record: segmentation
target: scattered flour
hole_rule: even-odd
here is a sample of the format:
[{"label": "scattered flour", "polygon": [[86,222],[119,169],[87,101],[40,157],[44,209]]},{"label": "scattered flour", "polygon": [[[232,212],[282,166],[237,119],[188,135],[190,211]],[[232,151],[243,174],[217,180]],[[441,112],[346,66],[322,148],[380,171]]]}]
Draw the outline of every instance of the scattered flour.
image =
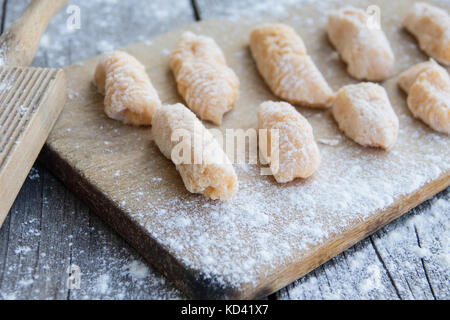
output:
[{"label": "scattered flour", "polygon": [[24,287],[28,287],[33,284],[34,280],[32,279],[21,279],[18,283],[19,286]]},{"label": "scattered flour", "polygon": [[28,176],[29,179],[33,181],[34,180],[36,180],[40,178],[39,171],[34,167],[32,167]]},{"label": "scattered flour", "polygon": [[363,280],[360,285],[360,288],[363,293],[366,293],[372,290],[377,290],[381,288],[382,287],[381,280],[381,273],[379,267],[376,265],[370,265],[367,270],[370,275],[370,277],[368,278]]},{"label": "scattered flour", "polygon": [[101,275],[97,280],[96,285],[96,289],[99,293],[104,294],[106,294],[107,293],[109,288],[110,276],[106,274],[107,275]]},{"label": "scattered flour", "polygon": [[19,246],[21,247],[17,247],[14,251],[14,252],[16,255],[23,254],[25,255],[31,251],[31,248],[27,246]]},{"label": "scattered flour", "polygon": [[325,139],[319,139],[316,141],[322,144],[333,146],[335,146],[339,144],[341,139],[340,140],[340,136],[339,138]]},{"label": "scattered flour", "polygon": [[430,251],[426,248],[422,248],[418,246],[411,248],[411,250],[420,258],[426,258],[431,255]]},{"label": "scattered flour", "polygon": [[171,54],[171,51],[170,50],[165,48],[166,49],[161,50],[161,54],[165,56],[167,56]]},{"label": "scattered flour", "polygon": [[[409,214],[402,217],[388,225],[371,237],[384,261],[386,267],[395,282],[396,288],[393,287],[384,267],[379,260],[370,240],[366,239],[333,259],[293,284],[288,291],[282,290],[281,299],[326,299],[330,297],[341,299],[413,299],[434,299],[425,276],[424,266],[427,271],[434,289],[434,294],[439,298],[445,298],[450,296],[450,292],[446,283],[450,276],[449,260],[450,254],[449,238],[450,214],[450,193],[448,189],[432,200],[421,205]],[[418,236],[422,247],[418,247]]]},{"label": "scattered flour", "polygon": [[111,43],[105,40],[101,40],[97,45],[97,48],[100,53],[103,53],[113,51],[115,48],[115,46]]},{"label": "scattered flour", "polygon": [[141,261],[135,260],[134,260],[127,266],[128,272],[132,279],[135,281],[144,279],[149,276],[149,270],[146,264],[142,263]]},{"label": "scattered flour", "polygon": [[[16,294],[14,293],[2,293],[1,296],[3,300],[16,300],[17,298]],[[1,66],[1,62],[0,64]]]}]

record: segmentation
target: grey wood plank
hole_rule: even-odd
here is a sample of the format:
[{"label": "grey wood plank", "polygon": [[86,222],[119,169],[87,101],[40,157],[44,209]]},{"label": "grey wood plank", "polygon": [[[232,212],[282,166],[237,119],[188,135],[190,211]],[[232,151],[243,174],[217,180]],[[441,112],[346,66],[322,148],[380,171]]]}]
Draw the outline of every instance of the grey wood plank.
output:
[{"label": "grey wood plank", "polygon": [[4,16],[5,8],[7,1],[8,0],[1,0],[0,3],[0,32],[3,33],[4,25]]},{"label": "grey wood plank", "polygon": [[278,292],[275,297],[279,299],[307,300],[316,299],[400,299],[386,272],[384,272],[382,264],[375,253],[369,239],[365,239],[348,250],[332,259],[307,275],[301,278],[294,283]]},{"label": "grey wood plank", "polygon": [[[403,299],[434,299],[433,295],[430,290],[422,264],[421,259],[415,254],[414,249],[418,248],[417,240],[414,228],[414,224],[410,222],[412,217],[410,216],[406,219],[400,219],[382,229],[371,237],[373,244],[381,258],[385,263],[386,268],[392,276]],[[425,214],[417,209],[409,214],[420,213]]]},{"label": "grey wood plank", "polygon": [[449,241],[450,229],[450,191],[445,196],[439,197],[434,199],[428,212],[424,216],[419,216],[417,220],[413,221],[417,233],[418,243],[422,250],[416,251],[416,255],[422,260],[423,265],[433,296],[437,299],[450,300],[450,270],[449,266],[450,262]]},{"label": "grey wood plank", "polygon": [[[344,252],[309,274],[277,293],[276,297],[282,299],[433,299],[448,299],[450,294],[449,285],[450,278],[448,264],[448,233],[450,206],[450,187],[436,196],[377,232],[373,235]],[[424,261],[433,289],[432,293],[421,262]],[[418,243],[414,229],[417,229],[420,236],[421,248]]]},{"label": "grey wood plank", "polygon": [[[184,296],[143,261],[141,257],[114,232],[89,211],[83,204],[40,164],[36,164],[23,187],[4,225],[0,231],[0,298],[8,299],[175,299]],[[81,16],[81,29],[72,31],[65,26],[68,15],[64,10],[55,17],[42,39],[40,48],[33,62],[33,66],[58,67],[77,62],[102,52],[114,49],[193,22],[194,14],[189,0],[128,1],[124,2],[107,0],[95,1],[69,1],[69,5],[79,5]],[[8,1],[4,25],[9,26],[20,14],[29,1]],[[67,268],[72,264],[78,266],[82,272],[80,290],[66,288]]]},{"label": "grey wood plank", "polygon": [[450,191],[448,189],[432,199],[412,210],[410,214],[385,227],[373,236],[374,242],[384,260],[388,269],[394,276],[399,289],[404,297],[408,299],[448,299],[450,295],[450,271],[448,267],[448,240],[450,216]]}]

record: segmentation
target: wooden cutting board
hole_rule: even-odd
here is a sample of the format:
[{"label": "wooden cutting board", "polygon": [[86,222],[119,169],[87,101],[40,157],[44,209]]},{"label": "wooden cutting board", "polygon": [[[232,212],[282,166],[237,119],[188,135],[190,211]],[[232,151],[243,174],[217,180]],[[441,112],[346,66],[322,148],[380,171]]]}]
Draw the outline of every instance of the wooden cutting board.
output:
[{"label": "wooden cutting board", "polygon": [[[388,152],[359,146],[340,133],[329,112],[297,108],[311,122],[323,159],[320,169],[314,177],[282,185],[277,184],[271,176],[260,176],[258,165],[235,164],[240,183],[240,193],[230,202],[213,201],[187,192],[173,164],[162,156],[152,140],[151,129],[131,127],[109,119],[103,113],[103,97],[96,92],[92,79],[98,57],[67,67],[69,99],[42,152],[41,159],[67,186],[85,200],[90,207],[138,250],[144,257],[188,295],[195,298],[249,298],[262,297],[279,289],[305,274],[443,189],[450,185],[450,137],[435,132],[413,118],[405,103],[405,96],[396,85],[396,75],[410,66],[427,59],[418,48],[414,39],[401,28],[401,21],[411,1],[347,1],[362,7],[375,4],[381,8],[382,23],[397,58],[395,76],[383,83],[400,121],[399,139],[394,148]],[[144,64],[163,103],[182,102],[168,65],[170,53],[184,29],[214,37],[225,53],[228,62],[241,79],[240,97],[234,109],[226,115],[220,129],[233,128],[247,129],[257,127],[256,110],[260,103],[269,99],[276,100],[258,74],[248,48],[248,31],[256,22],[279,21],[293,26],[302,37],[313,59],[334,89],[356,81],[347,75],[345,67],[327,40],[325,29],[327,10],[339,6],[338,2],[317,2],[292,7],[273,17],[255,15],[233,21],[210,20],[124,48]],[[450,4],[440,4],[450,12]]]}]

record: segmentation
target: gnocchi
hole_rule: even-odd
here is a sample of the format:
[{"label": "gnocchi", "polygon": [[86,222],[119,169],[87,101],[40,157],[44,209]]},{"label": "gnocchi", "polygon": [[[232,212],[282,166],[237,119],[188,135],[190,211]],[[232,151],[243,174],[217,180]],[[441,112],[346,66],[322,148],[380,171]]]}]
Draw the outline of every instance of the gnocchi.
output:
[{"label": "gnocchi", "polygon": [[333,92],[316,66],[307,52],[304,44],[302,40],[291,27],[283,24],[264,24],[253,29],[250,34],[250,44],[251,52],[260,73],[274,94],[282,99],[294,104],[298,104],[310,107],[329,107],[334,96]]},{"label": "gnocchi", "polygon": [[412,67],[401,75],[399,79],[399,85],[408,93],[407,102],[408,107],[414,116],[420,119],[434,130],[448,134],[450,134],[450,78],[448,72],[443,68],[434,62],[427,62]]},{"label": "gnocchi", "polygon": [[[182,104],[175,104],[158,108],[152,120],[152,134],[155,142],[164,156],[173,161],[184,183],[187,190],[192,193],[199,193],[210,198],[223,200],[230,199],[238,190],[238,180],[232,164],[221,147],[208,130],[204,127],[202,123],[195,115],[195,114]],[[181,145],[178,138],[182,138],[183,155],[188,157],[184,159],[178,159],[177,148]]]},{"label": "gnocchi", "polygon": [[446,65],[450,65],[450,17],[447,12],[439,8],[426,3],[418,2],[411,6],[411,7],[403,22],[403,26],[412,34],[417,38],[420,48],[432,57],[441,63]]},{"label": "gnocchi", "polygon": [[99,92],[105,95],[104,102],[104,110],[108,117],[128,124],[137,125],[151,125],[152,117],[157,107],[161,106],[161,102],[155,89],[145,71],[145,67],[135,58],[126,52],[119,51],[115,51],[102,55],[96,69],[94,77],[94,82]]},{"label": "gnocchi", "polygon": [[384,33],[379,26],[369,26],[369,15],[363,10],[352,7],[345,7],[338,10],[331,12],[328,17],[328,36],[331,42],[339,53],[342,59],[347,65],[347,70],[350,75],[360,80],[379,81],[385,79],[391,74],[394,64],[395,58],[389,43]]},{"label": "gnocchi", "polygon": [[350,138],[356,142],[364,146],[379,147],[385,149],[391,148],[395,143],[397,139],[399,126],[399,121],[393,110],[385,89],[380,85],[373,83],[362,83],[358,84],[345,86],[338,91],[332,109],[332,113],[340,129]]},{"label": "gnocchi", "polygon": [[420,73],[429,68],[434,66],[439,67],[434,60],[430,60],[425,62],[419,63],[413,66],[407,70],[400,74],[399,78],[398,79],[398,84],[402,90],[408,93],[411,87],[416,80]]},{"label": "gnocchi", "polygon": [[[278,147],[275,151],[278,155],[269,154],[266,160],[269,164],[274,177],[278,183],[285,183],[293,180],[298,177],[303,178],[310,177],[319,167],[321,159],[319,149],[314,139],[313,130],[307,119],[302,116],[293,106],[285,102],[276,102],[268,101],[261,104],[258,110],[258,123],[259,129],[268,129],[268,140],[272,140],[271,130],[275,129],[279,129],[278,136],[279,140]],[[277,161],[274,161],[276,156]]]},{"label": "gnocchi", "polygon": [[199,118],[213,122],[215,124],[220,125],[224,114],[231,110],[238,96],[239,79],[233,71],[226,64],[225,58],[221,50],[212,38],[195,34],[191,32],[184,32],[170,59],[170,65],[176,79],[178,90],[186,102],[188,106]]}]

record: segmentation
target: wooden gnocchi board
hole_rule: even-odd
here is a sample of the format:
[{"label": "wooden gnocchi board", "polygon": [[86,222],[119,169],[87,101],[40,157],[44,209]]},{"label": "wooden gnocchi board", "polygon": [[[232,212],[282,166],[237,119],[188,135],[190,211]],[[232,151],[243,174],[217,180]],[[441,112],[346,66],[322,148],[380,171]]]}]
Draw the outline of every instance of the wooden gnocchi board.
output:
[{"label": "wooden gnocchi board", "polygon": [[[388,152],[359,146],[340,133],[329,112],[297,108],[311,122],[323,159],[320,169],[312,178],[279,186],[271,176],[261,176],[258,165],[235,164],[240,183],[240,193],[230,202],[213,201],[187,192],[173,164],[162,156],[152,140],[151,129],[131,127],[109,119],[103,113],[102,96],[98,94],[91,81],[98,57],[67,67],[69,99],[41,154],[41,159],[68,187],[85,200],[88,205],[132,245],[155,267],[189,296],[196,298],[257,298],[270,294],[305,274],[450,185],[450,137],[435,132],[413,118],[405,103],[405,96],[396,85],[396,75],[408,67],[427,58],[418,48],[414,39],[401,28],[401,21],[411,1],[347,1],[361,7],[376,3],[381,9],[381,21],[397,58],[395,75],[383,83],[400,121],[399,139],[394,148]],[[241,78],[240,97],[234,109],[226,115],[220,129],[233,128],[255,128],[257,123],[256,110],[260,103],[268,99],[276,100],[258,74],[248,48],[248,31],[256,22],[281,21],[294,27],[304,40],[310,54],[334,90],[356,81],[348,76],[342,63],[326,38],[326,10],[339,7],[339,1],[297,5],[273,16],[252,15],[240,17],[230,21],[210,20],[124,48],[144,63],[163,103],[181,102],[169,66],[169,55],[180,35],[186,29],[213,37],[223,49],[229,64]],[[450,4],[439,3],[450,12]]]}]

